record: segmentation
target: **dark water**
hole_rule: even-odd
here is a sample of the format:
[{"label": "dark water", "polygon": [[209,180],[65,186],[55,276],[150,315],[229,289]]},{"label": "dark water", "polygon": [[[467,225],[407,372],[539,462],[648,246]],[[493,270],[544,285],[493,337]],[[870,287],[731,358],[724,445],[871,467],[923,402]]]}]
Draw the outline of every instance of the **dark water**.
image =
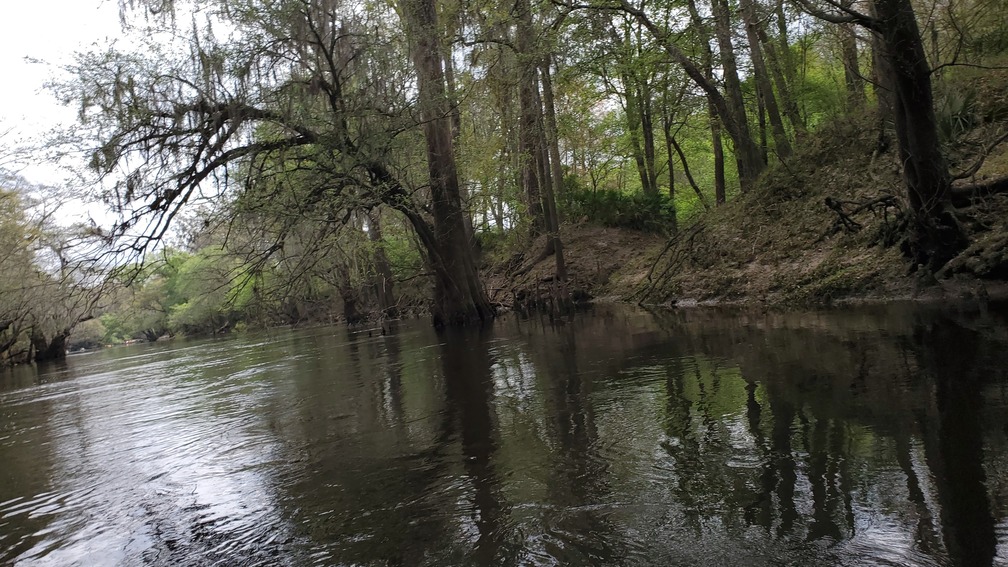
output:
[{"label": "dark water", "polygon": [[286,331],[227,340],[130,347],[71,357],[63,366],[0,372],[0,564],[33,565],[980,565],[1008,563],[1008,320],[1003,309],[901,307],[783,315],[704,310],[656,313],[605,306],[562,322],[508,317],[485,331],[436,336],[423,322],[402,323],[386,336],[335,328]]}]

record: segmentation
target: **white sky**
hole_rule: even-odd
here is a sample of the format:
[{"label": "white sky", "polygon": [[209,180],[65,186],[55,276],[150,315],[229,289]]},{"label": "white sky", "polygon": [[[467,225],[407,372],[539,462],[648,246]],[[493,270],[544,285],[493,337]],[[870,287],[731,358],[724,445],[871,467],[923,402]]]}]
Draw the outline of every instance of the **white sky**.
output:
[{"label": "white sky", "polygon": [[[0,134],[0,163],[5,163],[12,145],[37,143],[47,131],[61,124],[72,124],[75,118],[75,109],[62,106],[44,87],[44,83],[58,74],[61,65],[70,62],[75,51],[85,50],[94,43],[104,44],[121,35],[117,0],[48,0],[44,2],[26,2],[18,0],[0,0],[0,75],[2,82],[0,89]],[[21,174],[31,181],[56,184],[65,176],[53,165],[32,158],[23,168],[18,168]],[[40,60],[44,63],[28,62],[26,58]]]}]

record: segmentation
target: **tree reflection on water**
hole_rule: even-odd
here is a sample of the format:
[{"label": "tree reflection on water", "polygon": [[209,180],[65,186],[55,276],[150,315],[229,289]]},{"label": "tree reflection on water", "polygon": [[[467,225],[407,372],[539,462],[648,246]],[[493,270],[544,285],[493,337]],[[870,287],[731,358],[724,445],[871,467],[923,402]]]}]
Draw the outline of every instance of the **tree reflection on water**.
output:
[{"label": "tree reflection on water", "polygon": [[[396,323],[385,334],[329,329],[277,332],[273,336],[149,349],[141,358],[123,349],[71,360],[51,376],[7,381],[0,391],[1,453],[8,481],[0,484],[0,513],[5,521],[0,561],[54,562],[100,550],[103,562],[248,563],[422,565],[759,565],[792,564],[988,565],[1008,561],[1004,526],[1008,518],[1008,328],[1002,310],[900,306],[786,314],[707,309],[664,311],[600,306],[567,318],[507,318],[479,331],[436,333],[422,324]],[[135,534],[126,546],[117,534]],[[170,474],[154,474],[160,462]]]}]

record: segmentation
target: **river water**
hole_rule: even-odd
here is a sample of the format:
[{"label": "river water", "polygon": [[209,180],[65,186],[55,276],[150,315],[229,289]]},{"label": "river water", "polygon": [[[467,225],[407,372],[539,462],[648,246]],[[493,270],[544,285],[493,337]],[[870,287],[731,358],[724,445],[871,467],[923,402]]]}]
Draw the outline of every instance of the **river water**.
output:
[{"label": "river water", "polygon": [[896,306],[785,314],[705,309],[659,312],[605,305],[567,319],[504,317],[491,328],[438,335],[423,321],[395,323],[388,333],[328,328],[281,330],[220,340],[122,347],[71,357],[62,365],[0,371],[0,565],[1008,565],[1008,309],[995,306]]}]

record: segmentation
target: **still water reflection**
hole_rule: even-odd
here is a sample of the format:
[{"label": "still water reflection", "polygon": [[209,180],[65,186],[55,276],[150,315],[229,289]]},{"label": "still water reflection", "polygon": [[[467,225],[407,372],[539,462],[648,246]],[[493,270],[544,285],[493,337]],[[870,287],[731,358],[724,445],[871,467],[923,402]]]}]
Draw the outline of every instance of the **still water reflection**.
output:
[{"label": "still water reflection", "polygon": [[1008,338],[1005,309],[894,307],[793,314],[703,310],[660,312],[602,306],[565,321],[506,317],[490,329],[437,335],[422,322],[400,324],[385,336],[336,328],[284,331],[227,340],[131,347],[72,357],[61,366],[0,372],[0,563],[43,565],[309,565],[984,565],[1008,562]]}]

